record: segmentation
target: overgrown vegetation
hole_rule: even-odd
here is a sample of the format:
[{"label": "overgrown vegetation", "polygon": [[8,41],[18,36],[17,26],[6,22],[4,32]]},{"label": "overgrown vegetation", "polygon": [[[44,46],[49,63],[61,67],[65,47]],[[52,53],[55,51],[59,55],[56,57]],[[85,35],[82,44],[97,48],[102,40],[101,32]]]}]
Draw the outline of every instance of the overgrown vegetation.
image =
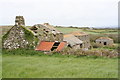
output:
[{"label": "overgrown vegetation", "polygon": [[103,57],[116,58],[118,57],[118,52],[114,50],[103,49],[99,49],[98,51],[98,49],[86,50],[80,49],[76,50],[68,48],[65,49],[60,53],[64,55],[66,54],[69,55],[74,55],[78,57],[79,56],[85,56],[98,57]]},{"label": "overgrown vegetation", "polygon": [[52,51],[53,52],[49,52],[46,54],[43,53],[45,52],[38,51],[27,49],[23,49],[9,50],[3,49],[3,53],[2,51],[3,54],[14,55],[18,55],[29,56],[33,55],[31,56],[35,55],[40,56],[65,56],[66,57],[67,56],[80,57],[84,56],[89,57],[97,57],[95,58],[99,57],[97,58],[102,57],[117,58],[118,56],[118,52],[114,50],[112,50],[102,49],[102,48],[98,50],[99,49],[87,50],[88,51],[80,49],[76,50],[69,48],[65,48],[64,50],[60,52],[56,52]]},{"label": "overgrown vegetation", "polygon": [[[29,48],[30,49],[34,49],[34,47],[35,45],[36,46],[38,42],[38,38],[34,36],[33,32],[27,29],[26,27],[22,26],[21,26],[23,29],[25,33],[25,38],[28,42],[29,41],[28,49]],[[33,45],[34,45],[34,46],[33,46]]]}]

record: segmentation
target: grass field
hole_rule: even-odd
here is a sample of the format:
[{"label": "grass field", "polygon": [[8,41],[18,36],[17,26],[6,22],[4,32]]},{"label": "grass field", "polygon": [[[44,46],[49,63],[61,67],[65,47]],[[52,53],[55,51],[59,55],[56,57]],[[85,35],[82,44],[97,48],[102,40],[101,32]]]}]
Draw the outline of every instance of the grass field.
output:
[{"label": "grass field", "polygon": [[63,27],[65,28],[60,27],[56,27],[56,29],[64,33],[64,34],[76,31],[83,31],[80,29],[73,28]]},{"label": "grass field", "polygon": [[70,57],[64,56],[65,57],[59,56],[40,56],[36,55],[32,56],[28,56],[12,55],[4,54],[3,57],[3,78],[117,78],[118,76],[118,60],[117,58],[111,59],[113,58],[100,58],[82,57],[78,57],[68,56]]},{"label": "grass field", "polygon": [[110,30],[112,29],[108,30],[110,29],[106,30],[101,30],[103,29],[99,30],[87,30],[76,28],[72,28],[66,27],[62,28],[64,27],[56,27],[56,29],[66,34],[66,33],[70,33],[76,31],[80,31],[85,32],[89,34],[118,34],[118,31],[116,30]]}]

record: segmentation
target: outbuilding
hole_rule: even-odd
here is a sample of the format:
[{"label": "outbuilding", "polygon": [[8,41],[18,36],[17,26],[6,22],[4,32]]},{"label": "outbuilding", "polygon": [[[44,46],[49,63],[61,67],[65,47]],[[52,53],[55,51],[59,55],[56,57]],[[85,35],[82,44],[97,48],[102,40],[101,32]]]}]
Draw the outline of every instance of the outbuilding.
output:
[{"label": "outbuilding", "polygon": [[107,46],[113,45],[114,42],[112,41],[114,40],[108,37],[101,37],[97,39],[96,40],[95,42],[100,45]]},{"label": "outbuilding", "polygon": [[69,48],[70,47],[74,49],[78,49],[83,48],[84,44],[83,46],[83,41],[79,40],[78,38],[71,34],[68,34],[64,35],[64,37],[63,41],[66,41]]}]

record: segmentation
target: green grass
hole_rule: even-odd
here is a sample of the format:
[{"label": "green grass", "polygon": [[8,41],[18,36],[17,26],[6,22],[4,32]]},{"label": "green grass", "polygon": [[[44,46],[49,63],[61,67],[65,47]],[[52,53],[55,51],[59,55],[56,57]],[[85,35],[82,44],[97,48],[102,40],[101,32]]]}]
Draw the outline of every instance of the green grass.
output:
[{"label": "green grass", "polygon": [[80,29],[73,28],[63,27],[65,28],[61,27],[56,27],[56,29],[64,33],[64,34],[69,33],[76,31],[83,31]]},{"label": "green grass", "polygon": [[28,55],[22,55],[24,56],[9,54],[3,54],[3,78],[117,78],[118,76],[118,59],[116,58],[103,58],[85,57],[77,57],[73,56],[55,55],[32,55],[34,56]]},{"label": "green grass", "polygon": [[72,28],[66,27],[62,28],[64,27],[56,27],[56,29],[66,34],[66,33],[70,33],[76,31],[80,31],[85,32],[89,34],[118,34],[118,31],[116,30],[110,30],[112,29],[108,30],[87,30],[76,28]]},{"label": "green grass", "polygon": [[97,30],[82,30],[85,32],[89,34],[118,34],[118,30],[110,30],[112,29],[108,30],[110,29],[106,30],[102,30],[101,29]]}]

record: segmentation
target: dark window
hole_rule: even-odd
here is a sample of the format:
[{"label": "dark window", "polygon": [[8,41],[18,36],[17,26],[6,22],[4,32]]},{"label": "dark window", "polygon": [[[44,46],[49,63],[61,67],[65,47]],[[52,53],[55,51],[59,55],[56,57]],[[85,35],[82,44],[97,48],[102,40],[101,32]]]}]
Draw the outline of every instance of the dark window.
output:
[{"label": "dark window", "polygon": [[48,33],[50,31],[45,31]]},{"label": "dark window", "polygon": [[104,42],[104,45],[107,45],[107,42]]},{"label": "dark window", "polygon": [[57,37],[55,36],[57,35],[53,34],[54,37]]},{"label": "dark window", "polygon": [[82,48],[82,44],[80,44],[80,48]]},{"label": "dark window", "polygon": [[69,44],[68,47],[71,48],[73,47]]}]

